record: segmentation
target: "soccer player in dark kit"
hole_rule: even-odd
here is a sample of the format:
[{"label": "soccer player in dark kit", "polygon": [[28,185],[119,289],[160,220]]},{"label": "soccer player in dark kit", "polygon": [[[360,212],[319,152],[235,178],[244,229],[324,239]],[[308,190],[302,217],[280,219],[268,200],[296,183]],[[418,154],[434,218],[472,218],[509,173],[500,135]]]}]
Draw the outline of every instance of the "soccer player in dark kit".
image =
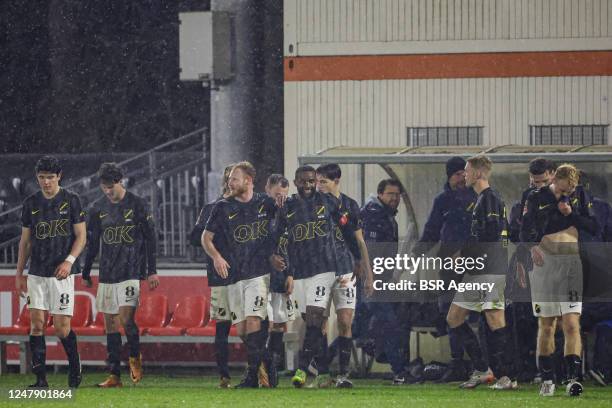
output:
[{"label": "soccer player in dark kit", "polygon": [[[318,191],[330,194],[338,199],[341,222],[345,222],[352,229],[352,233],[346,241],[338,224],[334,230],[336,246],[337,262],[336,274],[338,281],[338,286],[335,290],[333,300],[337,315],[338,337],[337,341],[339,365],[339,373],[335,381],[336,388],[352,388],[353,384],[348,378],[352,344],[352,325],[356,302],[356,292],[355,281],[357,276],[363,277],[364,293],[369,296],[372,294],[372,289],[373,276],[371,271],[369,258],[362,230],[362,223],[359,206],[356,201],[341,192],[340,180],[342,174],[340,166],[334,162],[317,167],[316,174]],[[328,340],[324,338],[324,343]]]},{"label": "soccer player in dark kit", "polygon": [[[232,281],[228,278],[223,278],[214,271],[214,267],[212,259],[205,254],[206,258],[205,262],[207,266],[207,283],[211,290],[210,307],[210,319],[216,321],[215,330],[215,343],[216,362],[220,377],[219,388],[231,388],[231,379],[229,371],[229,349],[228,338],[232,323],[231,316],[231,312],[229,307],[228,286]],[[194,244],[203,249],[204,245],[203,240],[205,227],[215,205],[221,200],[230,196],[228,182],[230,173],[234,165],[227,166],[224,170],[222,185],[222,196],[204,206],[201,211],[191,235],[191,239]],[[223,254],[225,250],[225,244],[222,235],[217,235],[213,242],[218,251]]]},{"label": "soccer player in dark kit", "polygon": [[[269,319],[272,324],[269,335],[268,346],[269,359],[268,370],[270,385],[274,387],[278,386],[278,375],[277,370],[283,350],[283,335],[287,328],[287,323],[295,320],[296,312],[294,301],[291,296],[293,291],[293,277],[289,268],[286,249],[287,241],[287,234],[283,231],[282,236],[276,237],[278,244],[274,254],[271,258],[272,269],[270,276],[270,296]],[[289,190],[289,182],[282,174],[272,174],[268,178],[265,188],[267,195],[276,200],[286,198]],[[277,228],[273,225],[272,229],[276,232]]]},{"label": "soccer player in dark kit", "polygon": [[[326,311],[333,297],[339,305],[342,296],[346,297],[346,289],[336,276],[337,267],[337,253],[335,239],[335,226],[339,225],[345,238],[355,239],[354,230],[349,224],[351,220],[341,222],[339,201],[331,195],[316,191],[316,170],[308,165],[296,169],[294,183],[299,193],[287,200],[280,217],[285,226],[278,229],[288,231],[287,253],[294,280],[302,280],[299,296],[303,297],[298,303],[306,324],[306,332],[299,360],[299,366],[292,379],[293,386],[302,387],[306,383],[308,367],[313,357],[320,353],[323,336],[322,330]],[[319,367],[319,384],[327,383],[328,374]]]},{"label": "soccer player in dark kit", "polygon": [[580,232],[586,232],[595,237],[600,230],[592,208],[592,198],[579,184],[579,171],[572,164],[563,164],[556,169],[551,185],[535,190],[528,195],[523,212],[523,221],[520,231],[521,242],[529,249],[534,266],[529,276],[531,287],[534,316],[538,317],[538,360],[543,382],[540,389],[540,396],[553,396],[555,391],[552,355],[555,347],[554,338],[557,318],[561,318],[565,341],[564,351],[568,389],[581,393],[582,349],[580,330],[580,315],[582,311],[582,279],[583,266],[579,250]]},{"label": "soccer player in dark kit", "polygon": [[88,227],[89,243],[82,277],[88,286],[92,285],[90,274],[93,262],[101,248],[99,272],[99,282],[96,300],[97,310],[104,313],[110,376],[97,386],[104,388],[121,387],[120,374],[120,358],[122,343],[119,327],[124,327],[129,348],[129,364],[131,381],[136,384],[142,379],[142,357],[140,353],[140,345],[139,330],[134,319],[140,296],[140,280],[147,279],[150,291],[157,288],[159,284],[156,269],[156,236],[153,218],[144,199],[126,190],[121,183],[123,176],[122,170],[114,163],[103,163],[99,170],[100,187],[106,196],[95,204],[90,212]]},{"label": "soccer player in dark kit", "polygon": [[[505,275],[508,267],[507,254],[508,237],[505,205],[498,192],[490,188],[489,181],[493,163],[485,156],[476,156],[467,160],[466,171],[466,185],[473,188],[477,195],[477,200],[473,208],[471,234],[462,255],[468,258],[481,259],[483,267],[466,272],[463,280],[463,284],[493,284],[492,290],[474,290],[463,292],[456,292],[447,316],[447,324],[461,342],[473,363],[474,370],[469,380],[461,384],[461,388],[474,388],[483,383],[491,382],[497,377],[497,382],[490,387],[496,390],[512,390],[518,387],[513,366],[511,349],[508,345],[509,331],[505,321],[505,301],[504,297],[505,283]],[[485,362],[476,336],[465,320],[470,311],[483,312],[489,329],[486,336],[488,357],[490,370]]]},{"label": "soccer player in dark kit", "polygon": [[[254,194],[255,168],[249,162],[239,162],[232,169],[228,183],[231,197],[218,202],[213,209],[206,226],[203,238],[204,249],[212,259],[216,272],[223,278],[231,277],[232,283],[228,288],[232,321],[236,325],[238,333],[246,344],[248,364],[246,375],[236,388],[259,388],[258,370],[263,358],[268,333],[262,326],[262,322],[267,316],[267,308],[269,288],[270,260],[276,246],[275,240],[269,229],[270,221],[274,218],[277,208],[273,199],[264,194]],[[227,245],[225,255],[218,251],[214,244],[214,237],[221,234]]]},{"label": "soccer player in dark kit", "polygon": [[[79,272],[77,260],[86,243],[85,212],[77,195],[59,186],[62,175],[62,169],[57,158],[50,156],[43,156],[36,164],[35,171],[37,180],[41,190],[27,198],[23,204],[21,220],[22,224],[22,231],[19,247],[16,280],[16,289],[23,297],[27,292],[27,301],[31,318],[30,345],[32,356],[32,370],[36,376],[36,382],[29,387],[48,387],[46,376],[45,310],[53,316],[54,329],[66,352],[69,364],[68,387],[77,388],[81,381],[81,367],[77,344],[77,338],[70,325],[74,304],[74,274]],[[22,275],[29,259],[28,278]]]}]

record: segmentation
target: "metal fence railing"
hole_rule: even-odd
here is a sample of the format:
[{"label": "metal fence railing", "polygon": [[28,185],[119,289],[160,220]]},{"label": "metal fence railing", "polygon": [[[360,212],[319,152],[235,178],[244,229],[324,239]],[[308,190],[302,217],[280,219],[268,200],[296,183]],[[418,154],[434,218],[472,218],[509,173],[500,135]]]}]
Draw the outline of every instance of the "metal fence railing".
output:
[{"label": "metal fence railing", "polygon": [[[208,157],[208,146],[209,134],[207,128],[201,128],[142,153],[137,154],[119,163],[125,173],[124,183],[132,191],[148,200],[155,218],[158,229],[158,254],[161,259],[176,262],[193,260],[193,251],[189,251],[187,236],[194,223],[200,208],[206,200],[206,185],[209,162]],[[0,264],[15,264],[17,260],[18,246],[20,234],[19,220],[21,212],[21,204],[0,213]],[[80,195],[83,205],[88,207],[103,198],[96,174],[88,174],[64,186]]]}]

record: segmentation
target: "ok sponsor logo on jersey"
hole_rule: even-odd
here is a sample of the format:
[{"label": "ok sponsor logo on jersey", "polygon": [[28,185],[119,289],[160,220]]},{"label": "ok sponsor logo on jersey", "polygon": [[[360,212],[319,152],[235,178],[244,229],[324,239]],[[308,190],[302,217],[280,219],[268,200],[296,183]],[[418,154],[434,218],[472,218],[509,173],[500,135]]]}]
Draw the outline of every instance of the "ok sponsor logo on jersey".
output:
[{"label": "ok sponsor logo on jersey", "polygon": [[262,237],[268,237],[268,220],[260,220],[254,222],[250,224],[243,224],[239,225],[234,229],[233,234],[234,240],[239,243],[245,243],[249,241],[253,241],[257,240]]},{"label": "ok sponsor logo on jersey", "polygon": [[327,226],[327,220],[319,220],[317,221],[310,221],[304,224],[298,224],[294,225],[291,229],[291,233],[293,237],[293,240],[297,242],[314,239],[318,237],[323,237],[328,235]]},{"label": "ok sponsor logo on jersey", "polygon": [[38,222],[35,227],[34,233],[37,240],[42,240],[59,236],[69,236],[69,223],[68,219],[56,219],[58,220],[44,221]]},{"label": "ok sponsor logo on jersey", "polygon": [[104,229],[102,237],[104,243],[109,245],[114,244],[118,244],[127,243],[129,244],[134,242],[134,238],[132,232],[135,226],[133,225],[121,225],[119,226],[110,226]]}]

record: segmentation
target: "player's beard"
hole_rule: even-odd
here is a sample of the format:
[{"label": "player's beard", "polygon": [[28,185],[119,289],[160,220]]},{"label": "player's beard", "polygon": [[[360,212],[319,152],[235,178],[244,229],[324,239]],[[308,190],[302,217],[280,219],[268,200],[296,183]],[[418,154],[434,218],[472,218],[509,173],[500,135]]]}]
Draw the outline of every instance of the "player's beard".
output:
[{"label": "player's beard", "polygon": [[233,197],[239,196],[247,192],[247,188],[244,184],[233,188],[230,187],[230,196]]}]

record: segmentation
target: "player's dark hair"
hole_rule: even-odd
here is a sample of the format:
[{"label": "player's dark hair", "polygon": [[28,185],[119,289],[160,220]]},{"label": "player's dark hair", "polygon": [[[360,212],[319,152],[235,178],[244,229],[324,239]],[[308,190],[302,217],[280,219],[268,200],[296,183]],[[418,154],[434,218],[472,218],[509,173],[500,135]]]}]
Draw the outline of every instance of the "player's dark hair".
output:
[{"label": "player's dark hair", "polygon": [[333,180],[340,179],[342,174],[341,169],[339,165],[334,163],[325,164],[320,166],[316,169],[316,173],[328,179]]},{"label": "player's dark hair", "polygon": [[296,169],[295,174],[295,179],[297,179],[299,175],[299,174],[307,172],[315,172],[316,174],[316,169],[315,171],[314,167],[307,165],[303,166],[301,166]]},{"label": "player's dark hair", "polygon": [[279,185],[284,188],[288,187],[289,185],[289,181],[281,174],[276,174],[276,173],[270,175],[267,180],[267,185],[270,186]]},{"label": "player's dark hair", "polygon": [[388,178],[390,179],[384,179],[380,181],[377,187],[377,194],[383,194],[387,186],[394,186],[399,188],[400,194],[401,192],[402,194],[403,190],[402,184],[397,180],[393,179]]},{"label": "player's dark hair", "polygon": [[246,161],[242,161],[237,163],[233,166],[233,169],[239,169],[243,171],[247,176],[251,177],[251,178],[254,183],[256,176],[256,170],[255,168],[250,162]]},{"label": "player's dark hair", "polygon": [[536,158],[531,160],[529,164],[529,173],[533,175],[540,175],[546,172],[546,171],[550,172],[554,172],[556,168],[553,162],[547,159],[543,158]]},{"label": "player's dark hair", "polygon": [[106,162],[108,163],[103,163],[100,167],[98,171],[98,176],[102,184],[114,184],[118,183],[123,179],[124,175],[122,170],[116,163],[112,162]]},{"label": "player's dark hair", "polygon": [[35,173],[45,172],[48,173],[53,173],[59,175],[62,171],[62,169],[59,160],[54,156],[49,155],[45,155],[38,160],[35,166]]}]

